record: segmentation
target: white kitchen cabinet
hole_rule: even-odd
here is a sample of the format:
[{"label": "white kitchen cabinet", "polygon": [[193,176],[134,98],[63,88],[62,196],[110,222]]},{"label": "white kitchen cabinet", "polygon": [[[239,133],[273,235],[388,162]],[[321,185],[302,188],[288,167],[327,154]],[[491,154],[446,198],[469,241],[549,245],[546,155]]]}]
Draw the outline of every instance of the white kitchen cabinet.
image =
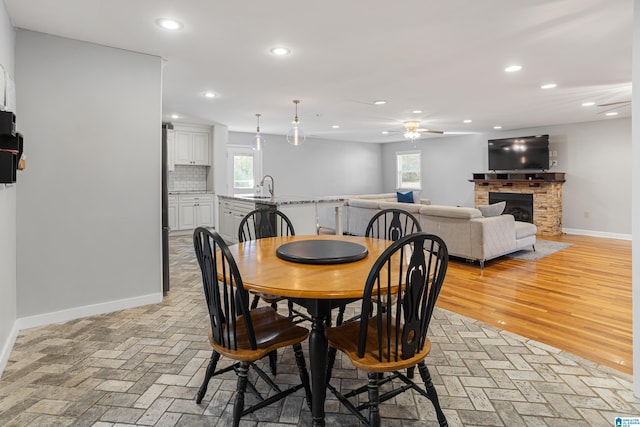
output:
[{"label": "white kitchen cabinet", "polygon": [[233,239],[233,209],[230,201],[219,199],[219,215],[218,232],[226,241],[231,242]]},{"label": "white kitchen cabinet", "polygon": [[238,242],[238,231],[240,223],[247,213],[255,209],[255,204],[252,202],[227,199],[221,199],[219,201],[219,233],[227,242],[236,243]]},{"label": "white kitchen cabinet", "polygon": [[178,195],[168,195],[168,224],[170,231],[174,230],[178,230],[179,225],[178,220]]},{"label": "white kitchen cabinet", "polygon": [[210,155],[209,133],[205,132],[192,131],[188,130],[175,130],[175,138],[174,161],[175,165],[198,165],[211,166]]},{"label": "white kitchen cabinet", "polygon": [[178,230],[189,230],[201,226],[213,227],[214,223],[213,216],[213,195],[204,193],[188,194],[179,194],[177,215],[178,219]]}]

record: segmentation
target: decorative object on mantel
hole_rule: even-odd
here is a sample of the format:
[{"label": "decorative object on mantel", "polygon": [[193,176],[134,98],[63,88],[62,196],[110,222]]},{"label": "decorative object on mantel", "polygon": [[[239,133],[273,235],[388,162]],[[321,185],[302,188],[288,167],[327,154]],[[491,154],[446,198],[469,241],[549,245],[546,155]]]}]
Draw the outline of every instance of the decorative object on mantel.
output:
[{"label": "decorative object on mantel", "polygon": [[260,151],[264,149],[266,141],[265,141],[264,137],[261,136],[260,131],[260,119],[261,115],[260,113],[256,113],[257,120],[257,124],[256,135],[253,137],[252,142],[252,148],[256,151]]},{"label": "decorative object on mantel", "polygon": [[300,101],[298,100],[292,100],[295,105],[295,115],[293,123],[294,124],[293,128],[288,131],[287,136],[287,140],[290,144],[294,146],[298,146],[302,144],[305,140],[305,135],[303,131],[299,127],[299,121],[297,108]]},{"label": "decorative object on mantel", "polygon": [[535,251],[531,249],[527,249],[521,250],[505,255],[507,257],[520,260],[529,261],[536,261],[573,245],[571,243],[559,242],[547,240],[537,239],[535,245]]}]

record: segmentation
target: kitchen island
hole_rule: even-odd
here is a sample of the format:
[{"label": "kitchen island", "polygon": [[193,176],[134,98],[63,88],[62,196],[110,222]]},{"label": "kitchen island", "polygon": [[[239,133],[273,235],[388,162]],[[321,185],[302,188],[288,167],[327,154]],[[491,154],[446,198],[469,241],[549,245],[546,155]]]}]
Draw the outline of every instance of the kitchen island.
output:
[{"label": "kitchen island", "polygon": [[219,232],[224,239],[234,243],[238,241],[238,230],[240,222],[244,216],[252,210],[258,208],[270,208],[280,210],[292,221],[296,235],[313,235],[318,234],[318,209],[327,208],[333,208],[335,213],[336,234],[341,235],[343,231],[342,218],[342,209],[346,199],[334,196],[330,197],[288,196],[265,196],[249,194],[239,194],[231,196],[219,195]]}]

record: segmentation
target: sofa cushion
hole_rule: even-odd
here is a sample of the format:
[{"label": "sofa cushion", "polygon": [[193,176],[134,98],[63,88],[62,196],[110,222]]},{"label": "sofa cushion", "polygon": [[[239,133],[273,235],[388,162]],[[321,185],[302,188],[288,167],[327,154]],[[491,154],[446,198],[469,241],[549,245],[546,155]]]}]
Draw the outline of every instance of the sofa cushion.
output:
[{"label": "sofa cushion", "polygon": [[478,209],[466,207],[459,207],[440,205],[426,205],[421,207],[420,211],[420,215],[443,217],[462,219],[469,219],[482,217],[481,213]]},{"label": "sofa cushion", "polygon": [[386,209],[400,209],[411,213],[415,216],[419,215],[420,209],[424,205],[414,203],[412,204],[408,203],[390,202],[380,202],[379,207],[381,210]]},{"label": "sofa cushion", "polygon": [[414,199],[413,192],[410,191],[405,193],[400,192],[396,192],[397,198],[397,202],[402,203],[414,203]]},{"label": "sofa cushion", "polygon": [[373,209],[377,209],[379,206],[380,202],[385,200],[379,200],[381,199],[376,200],[362,199],[355,198],[351,199],[348,199],[348,205],[351,206],[365,208]]},{"label": "sofa cushion", "polygon": [[391,200],[396,201],[396,194],[392,193],[384,193],[380,194],[367,194],[361,195],[343,196],[349,200],[354,199],[365,199],[378,200],[383,199],[387,200],[387,199]]},{"label": "sofa cushion", "polygon": [[506,206],[506,201],[496,203],[489,205],[481,205],[477,207],[481,212],[484,217],[489,217],[498,216],[502,214]]},{"label": "sofa cushion", "polygon": [[518,240],[526,237],[535,236],[537,232],[537,228],[534,224],[526,222],[519,221],[515,221],[515,227],[516,239]]}]

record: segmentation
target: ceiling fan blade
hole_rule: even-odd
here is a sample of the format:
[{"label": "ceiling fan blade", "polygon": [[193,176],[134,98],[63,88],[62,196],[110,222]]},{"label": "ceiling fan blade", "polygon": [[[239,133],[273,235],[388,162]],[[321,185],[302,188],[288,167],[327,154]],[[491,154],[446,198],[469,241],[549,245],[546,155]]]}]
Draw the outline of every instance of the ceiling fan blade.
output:
[{"label": "ceiling fan blade", "polygon": [[628,101],[622,101],[607,103],[603,104],[599,104],[596,106],[601,107],[613,106],[615,105],[628,104],[632,102],[631,100],[626,100]]},{"label": "ceiling fan blade", "polygon": [[444,131],[439,130],[427,129],[419,129],[416,131],[423,133],[443,134],[444,134]]}]

